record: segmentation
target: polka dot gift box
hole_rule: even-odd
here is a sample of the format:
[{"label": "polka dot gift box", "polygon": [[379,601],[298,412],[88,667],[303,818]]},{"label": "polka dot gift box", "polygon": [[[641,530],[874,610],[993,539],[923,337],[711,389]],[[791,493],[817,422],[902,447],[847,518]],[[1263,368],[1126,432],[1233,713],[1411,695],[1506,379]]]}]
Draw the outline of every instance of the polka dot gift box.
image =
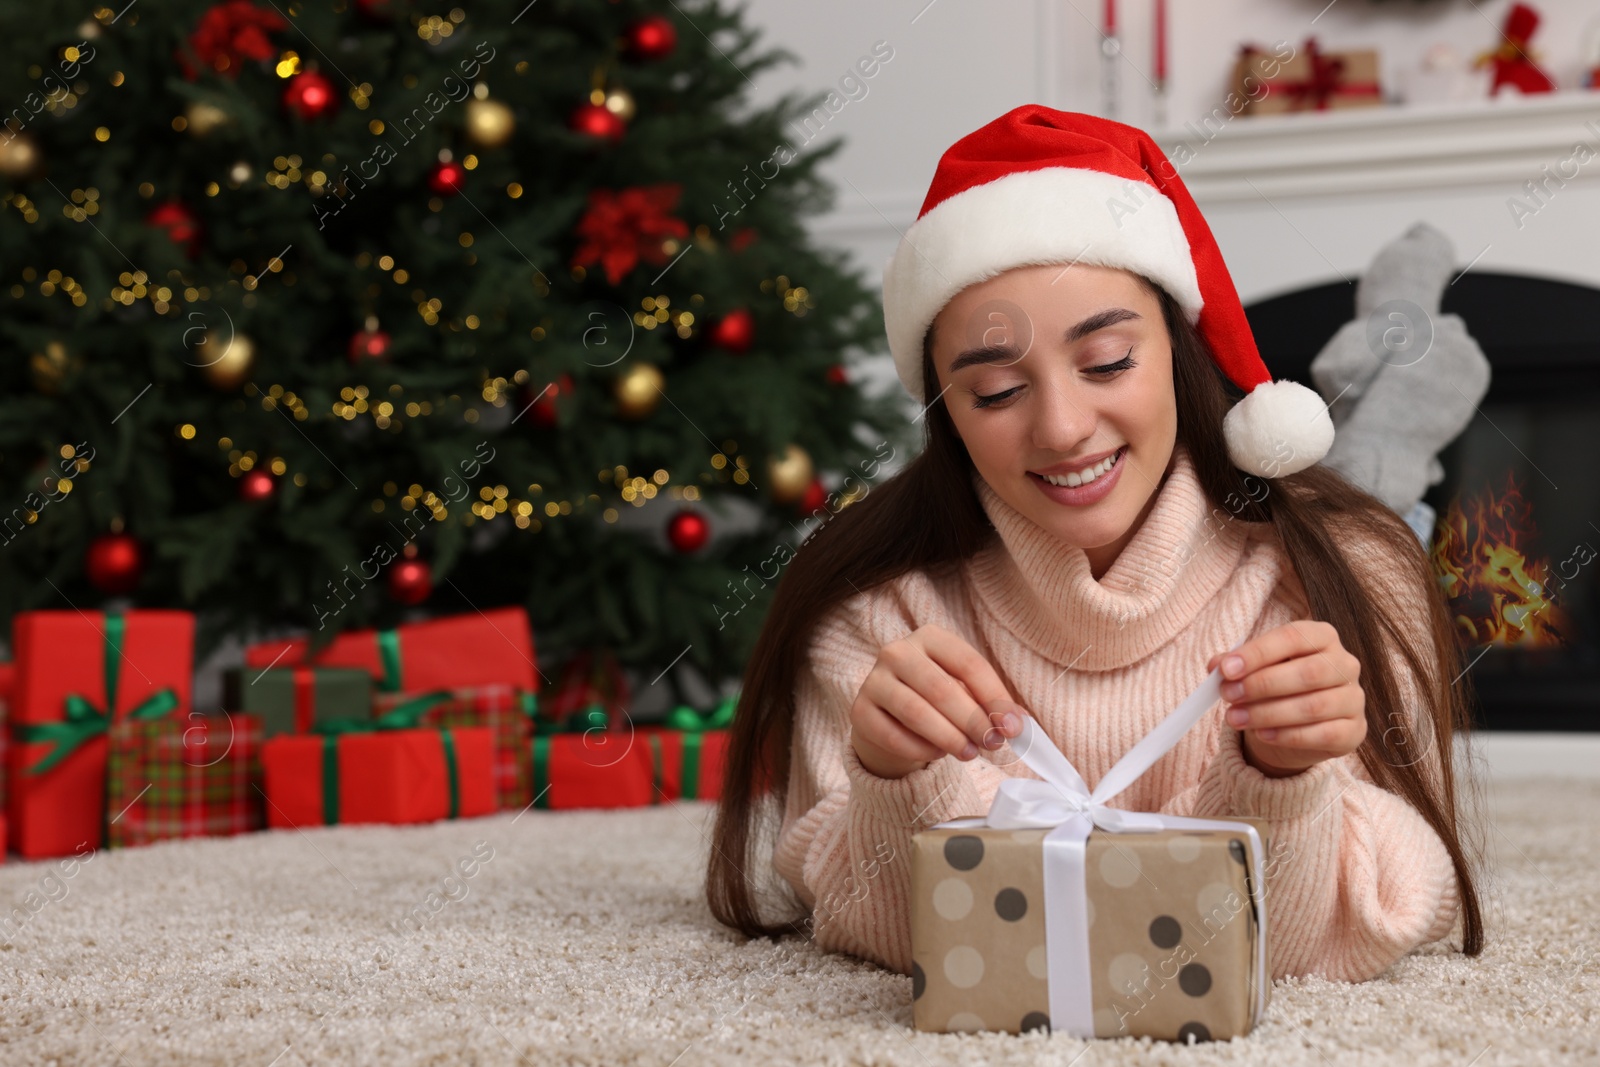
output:
[{"label": "polka dot gift box", "polygon": [[1082,1037],[1143,1036],[1181,1042],[1220,1040],[1246,1034],[1261,1020],[1271,996],[1264,895],[1266,820],[1251,818],[1217,820],[1123,811],[1105,805],[1163,755],[1220,696],[1220,675],[1214,671],[1183,704],[1111,768],[1092,792],[1031,717],[1011,747],[1040,778],[1015,777],[1002,782],[987,816],[950,820],[913,835],[912,869],[913,1022],[926,1031],[1059,1031]]}]

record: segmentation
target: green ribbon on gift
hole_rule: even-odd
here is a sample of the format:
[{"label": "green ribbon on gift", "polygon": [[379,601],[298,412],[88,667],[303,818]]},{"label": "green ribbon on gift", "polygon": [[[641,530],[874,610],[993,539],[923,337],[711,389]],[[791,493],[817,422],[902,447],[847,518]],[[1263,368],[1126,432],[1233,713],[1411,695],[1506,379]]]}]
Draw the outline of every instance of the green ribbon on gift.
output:
[{"label": "green ribbon on gift", "polygon": [[[54,723],[14,725],[15,737],[21,743],[51,743],[53,748],[24,772],[31,776],[46,773],[92,738],[108,732],[113,721],[127,621],[121,614],[105,615],[104,670],[105,709],[101,710],[86,698],[76,694],[69,694],[64,701],[64,719]],[[179,703],[175,691],[169,687],[154,693],[129,712],[127,718],[144,721],[161,718],[176,709]]]},{"label": "green ribbon on gift", "polygon": [[[562,722],[554,722],[533,718],[534,734],[532,741],[532,787],[535,798],[533,804],[534,808],[549,809],[548,786],[550,780],[550,757],[554,737],[562,734],[585,733],[594,729],[605,730],[608,725],[606,713],[600,705],[596,704]],[[531,699],[533,694],[524,694]],[[538,707],[534,702],[533,711]]]},{"label": "green ribbon on gift", "polygon": [[[337,752],[339,739],[344,735],[419,728],[421,716],[442,700],[450,699],[450,691],[440,690],[416,696],[372,720],[338,719],[315,724],[312,732],[323,735],[324,741],[322,752],[323,816],[325,825],[336,825],[338,821],[340,786]],[[449,729],[439,729],[446,764],[449,801],[449,819],[458,818],[460,805],[460,780],[457,751],[453,735]]]},{"label": "green ribbon on gift", "polygon": [[401,688],[401,662],[400,639],[398,630],[377,630],[376,637],[383,675],[379,682],[379,688],[386,692],[399,692]]},{"label": "green ribbon on gift", "polygon": [[[669,712],[664,721],[665,726],[681,735],[680,797],[693,799],[698,797],[703,736],[705,732],[726,729],[731,726],[739,697],[735,695],[724,699],[710,711],[702,712],[685,705],[678,705]],[[651,734],[650,741],[658,793],[663,792],[663,753],[659,736]]]}]

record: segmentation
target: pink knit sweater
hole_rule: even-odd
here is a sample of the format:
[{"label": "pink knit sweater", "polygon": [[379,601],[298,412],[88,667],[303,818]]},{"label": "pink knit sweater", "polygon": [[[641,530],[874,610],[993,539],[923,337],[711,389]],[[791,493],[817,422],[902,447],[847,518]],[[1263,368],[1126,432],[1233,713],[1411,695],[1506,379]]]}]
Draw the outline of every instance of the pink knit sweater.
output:
[{"label": "pink knit sweater", "polygon": [[[850,742],[849,710],[881,647],[928,623],[951,629],[974,646],[1079,771],[1090,788],[1203,679],[1209,656],[1308,613],[1302,589],[1268,525],[1239,522],[1208,505],[1182,445],[1144,525],[1100,581],[1092,578],[1087,558],[1009,506],[976,474],[973,483],[1000,539],[944,575],[915,571],[850,598],[817,627],[797,689],[791,776],[773,865],[811,910],[816,943],[910,974],[909,841],[917,830],[956,816],[983,814],[1007,775],[1037,777],[1006,748],[964,763],[949,755],[899,780],[882,779],[863,769]],[[1273,977],[1317,973],[1336,980],[1368,980],[1418,945],[1451,935],[1460,909],[1453,866],[1439,837],[1404,799],[1373,784],[1356,754],[1320,763],[1292,777],[1270,778],[1243,761],[1239,732],[1225,722],[1221,701],[1136,783],[1110,802],[1114,807],[1204,817],[1255,815],[1271,821],[1267,893]],[[1425,625],[1418,598],[1395,601]]]}]

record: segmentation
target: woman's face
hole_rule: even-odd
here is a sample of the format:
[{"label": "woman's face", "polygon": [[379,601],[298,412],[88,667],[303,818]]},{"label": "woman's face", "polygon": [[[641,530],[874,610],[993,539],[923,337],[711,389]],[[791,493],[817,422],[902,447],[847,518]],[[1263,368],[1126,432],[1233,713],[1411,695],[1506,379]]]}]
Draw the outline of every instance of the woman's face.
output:
[{"label": "woman's face", "polygon": [[1005,502],[1069,544],[1086,550],[1096,579],[1108,569],[1145,516],[1172,458],[1177,424],[1170,343],[1159,302],[1132,273],[1121,269],[1075,264],[1018,267],[964,289],[943,308],[932,324],[935,371],[949,414],[980,475]]}]

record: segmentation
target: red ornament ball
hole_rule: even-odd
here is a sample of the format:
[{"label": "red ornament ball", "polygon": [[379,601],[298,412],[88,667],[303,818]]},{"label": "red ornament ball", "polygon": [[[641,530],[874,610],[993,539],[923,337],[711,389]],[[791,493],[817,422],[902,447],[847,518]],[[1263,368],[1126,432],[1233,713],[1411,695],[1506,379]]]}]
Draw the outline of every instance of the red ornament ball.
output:
[{"label": "red ornament ball", "polygon": [[561,397],[571,397],[575,388],[573,380],[569,374],[563,372],[558,376],[557,380],[537,393],[533,393],[525,403],[530,418],[535,424],[545,428],[554,428],[558,423],[558,404],[563,403]]},{"label": "red ornament ball", "polygon": [[573,112],[569,120],[570,127],[577,132],[598,140],[620,140],[625,132],[623,120],[603,105],[587,103],[578,106]]},{"label": "red ornament ball", "polygon": [[423,560],[404,558],[391,564],[388,580],[388,587],[391,597],[396,601],[407,606],[420,604],[432,594],[431,566]]},{"label": "red ornament ball", "polygon": [[97,537],[90,543],[85,560],[85,572],[90,582],[102,593],[116,595],[130,592],[138,585],[144,567],[144,549],[135,538],[125,533],[106,533]]},{"label": "red ornament ball", "polygon": [[648,15],[637,20],[626,29],[627,49],[630,58],[642,61],[655,61],[665,58],[674,51],[677,41],[676,30],[669,18],[661,15]]},{"label": "red ornament ball", "polygon": [[257,468],[246,472],[239,480],[238,492],[241,499],[250,502],[262,501],[271,498],[275,491],[275,479],[268,471]]},{"label": "red ornament ball", "polygon": [[826,503],[828,494],[820,479],[814,478],[798,502],[798,508],[801,514],[808,515],[822,508]]},{"label": "red ornament ball", "polygon": [[390,335],[380,330],[362,330],[352,336],[348,351],[350,362],[358,364],[365,360],[387,360],[391,340]]},{"label": "red ornament ball", "polygon": [[848,375],[844,364],[836,364],[829,367],[826,372],[827,381],[831,384],[836,385],[846,385],[849,381]]},{"label": "red ornament ball", "polygon": [[198,216],[188,207],[179,201],[169,201],[155,207],[145,217],[146,224],[165,230],[170,240],[184,248],[187,255],[192,259],[198,252],[202,234]]},{"label": "red ornament ball", "polygon": [[429,186],[437,195],[455,195],[460,193],[466,176],[466,170],[460,163],[453,161],[441,161],[434,166],[428,177]]},{"label": "red ornament ball", "polygon": [[669,541],[675,550],[684,554],[692,553],[705,545],[709,538],[710,528],[708,519],[699,512],[685,508],[675,513],[668,522],[667,533]]},{"label": "red ornament ball", "polygon": [[283,100],[285,107],[308,122],[333,114],[338,105],[338,94],[332,82],[318,71],[307,70],[293,76],[284,91]]},{"label": "red ornament ball", "polygon": [[754,339],[754,317],[748,309],[738,309],[719,320],[710,330],[710,340],[711,344],[735,353],[743,353],[749,349]]},{"label": "red ornament ball", "polygon": [[368,20],[375,23],[386,23],[392,20],[393,12],[391,0],[355,0],[354,8],[359,15]]}]

